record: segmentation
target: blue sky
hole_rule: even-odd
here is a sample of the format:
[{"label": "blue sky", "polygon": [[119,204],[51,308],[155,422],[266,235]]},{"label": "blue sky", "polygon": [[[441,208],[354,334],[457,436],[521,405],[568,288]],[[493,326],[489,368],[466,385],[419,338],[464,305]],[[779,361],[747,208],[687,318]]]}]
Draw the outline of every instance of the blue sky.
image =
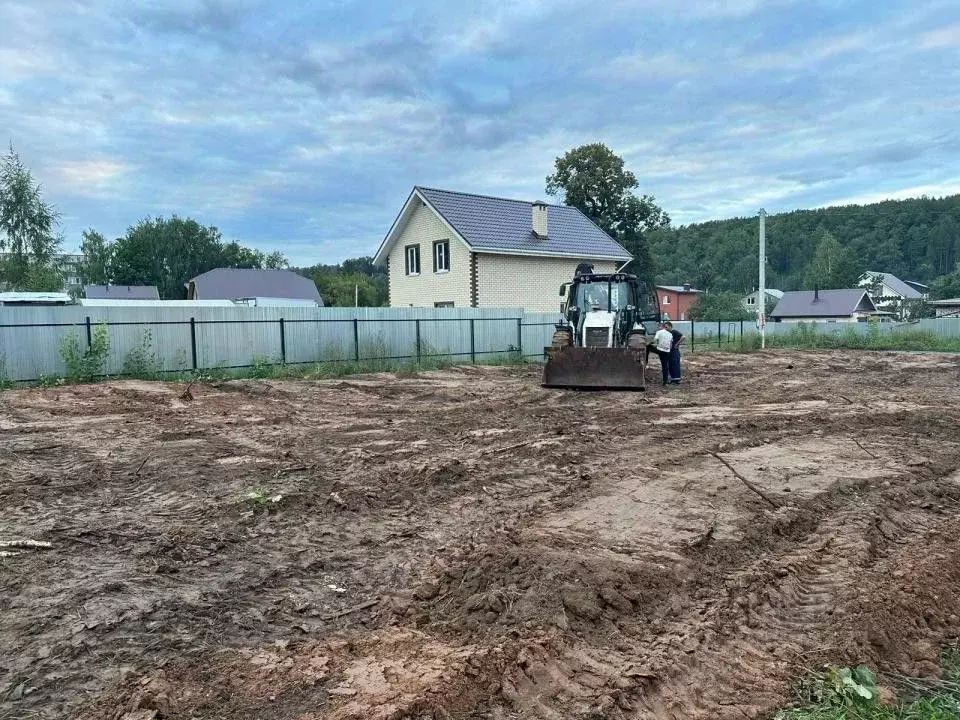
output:
[{"label": "blue sky", "polygon": [[515,0],[511,2],[179,0],[144,2],[121,0],[0,0],[0,134],[12,143],[61,213],[65,249],[79,247],[81,230],[91,226],[114,238],[142,217],[177,213],[220,228],[225,237],[268,251],[280,248],[297,265],[372,254],[414,184],[528,199],[544,198],[544,181],[557,155],[584,142],[603,141],[624,158],[642,185],[679,223],[840,203],[960,192],[960,8],[958,0],[604,0]]}]

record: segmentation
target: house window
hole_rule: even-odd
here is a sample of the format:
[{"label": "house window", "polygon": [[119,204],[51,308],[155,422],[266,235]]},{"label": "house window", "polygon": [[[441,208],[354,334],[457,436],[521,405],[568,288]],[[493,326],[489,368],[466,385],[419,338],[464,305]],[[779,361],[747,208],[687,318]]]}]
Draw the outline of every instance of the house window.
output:
[{"label": "house window", "polygon": [[412,245],[405,248],[406,254],[406,275],[420,275],[420,249],[419,245]]},{"label": "house window", "polygon": [[441,302],[435,302],[434,305],[435,308],[454,308],[454,301],[443,301]]},{"label": "house window", "polygon": [[662,298],[662,304],[665,305],[669,305],[670,303],[670,297],[666,295],[665,294]]},{"label": "house window", "polygon": [[433,268],[434,272],[447,272],[450,268],[449,245],[449,241],[444,240],[433,243]]},{"label": "house window", "polygon": [[748,297],[746,300],[746,304],[751,306],[756,305],[756,298],[754,297]]}]

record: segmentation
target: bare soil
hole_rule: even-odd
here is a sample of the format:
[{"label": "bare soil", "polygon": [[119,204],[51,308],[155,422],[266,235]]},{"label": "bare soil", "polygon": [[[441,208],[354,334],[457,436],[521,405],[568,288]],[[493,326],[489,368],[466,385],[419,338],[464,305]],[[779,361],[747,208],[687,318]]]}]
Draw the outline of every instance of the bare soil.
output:
[{"label": "bare soil", "polygon": [[[0,718],[160,719],[617,718],[761,718],[789,699],[790,681],[820,663],[868,663],[886,672],[935,674],[938,646],[960,632],[960,356],[929,354],[774,351],[747,355],[705,354],[687,358],[684,386],[641,393],[584,393],[541,389],[538,368],[462,368],[411,376],[375,375],[336,381],[238,381],[192,386],[134,381],[4,392],[0,397],[0,540],[42,540],[52,547],[3,547],[0,562]],[[264,491],[260,503],[244,498],[255,488]]]}]

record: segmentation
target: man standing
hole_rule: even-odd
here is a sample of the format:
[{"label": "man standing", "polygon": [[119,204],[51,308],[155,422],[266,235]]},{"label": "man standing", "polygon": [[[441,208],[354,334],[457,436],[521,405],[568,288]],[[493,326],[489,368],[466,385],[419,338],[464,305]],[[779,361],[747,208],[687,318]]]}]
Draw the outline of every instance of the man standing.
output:
[{"label": "man standing", "polygon": [[670,380],[670,365],[671,351],[674,338],[667,326],[670,323],[661,323],[660,327],[654,337],[655,350],[660,360],[663,385],[666,386]]},{"label": "man standing", "polygon": [[679,384],[681,380],[681,369],[680,346],[684,339],[684,335],[679,331],[673,328],[672,322],[663,323],[671,336],[671,343],[669,355],[669,370],[670,382],[674,384]]}]

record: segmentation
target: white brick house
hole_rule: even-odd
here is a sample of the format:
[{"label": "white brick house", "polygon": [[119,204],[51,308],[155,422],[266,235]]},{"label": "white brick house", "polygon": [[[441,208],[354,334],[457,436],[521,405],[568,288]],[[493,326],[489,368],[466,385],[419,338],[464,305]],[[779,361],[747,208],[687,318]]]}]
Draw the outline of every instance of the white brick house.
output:
[{"label": "white brick house", "polygon": [[377,252],[375,263],[388,266],[390,307],[518,307],[533,311],[549,312],[560,310],[559,286],[571,280],[578,263],[592,262],[597,272],[614,272],[632,259],[631,255],[576,208],[416,187],[412,191]]}]

